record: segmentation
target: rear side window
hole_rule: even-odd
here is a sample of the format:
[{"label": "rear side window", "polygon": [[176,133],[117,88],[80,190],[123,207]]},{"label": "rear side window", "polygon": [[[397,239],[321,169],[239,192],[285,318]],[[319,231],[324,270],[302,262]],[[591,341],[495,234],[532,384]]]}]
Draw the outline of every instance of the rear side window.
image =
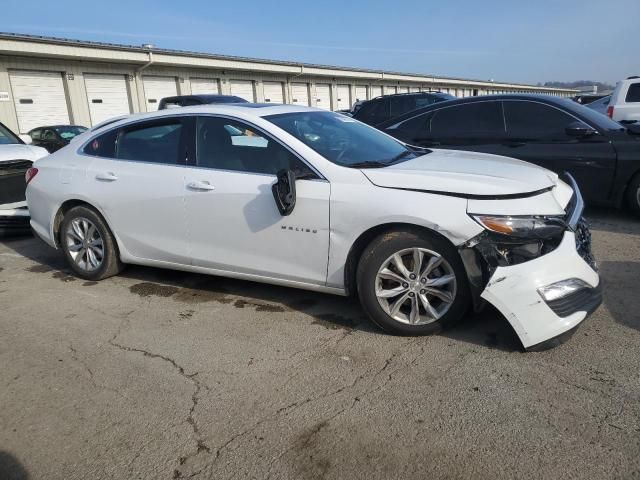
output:
[{"label": "rear side window", "polygon": [[633,103],[640,102],[640,83],[635,83],[630,85],[629,86],[625,101],[628,103]]},{"label": "rear side window", "polygon": [[440,109],[435,112],[430,122],[430,130],[432,138],[483,138],[492,137],[499,138],[505,136],[505,128],[501,102],[497,101],[484,101]]},{"label": "rear side window", "polygon": [[179,152],[181,140],[182,124],[179,120],[166,123],[144,123],[123,130],[118,139],[116,151],[116,158],[129,160],[174,165],[178,163]]},{"label": "rear side window", "polygon": [[556,108],[543,104],[535,102],[519,101],[504,101],[504,108],[508,137],[521,139],[525,140],[530,139],[534,140],[538,139],[543,140],[562,140],[567,138],[565,130],[568,125],[576,121],[575,118]]},{"label": "rear side window", "polygon": [[196,162],[199,167],[252,173],[276,175],[279,170],[293,170],[298,177],[304,177],[315,176],[309,167],[279,143],[254,128],[236,120],[214,117],[198,117],[196,128]]},{"label": "rear side window", "polygon": [[118,130],[113,130],[92,139],[84,148],[83,152],[88,155],[109,158],[114,158],[115,154],[115,148]]}]

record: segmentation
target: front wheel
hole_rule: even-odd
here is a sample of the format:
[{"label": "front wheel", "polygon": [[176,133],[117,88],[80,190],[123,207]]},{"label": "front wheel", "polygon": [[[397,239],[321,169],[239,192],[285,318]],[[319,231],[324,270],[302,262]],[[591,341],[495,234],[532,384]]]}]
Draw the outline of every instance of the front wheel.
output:
[{"label": "front wheel", "polygon": [[461,319],[467,311],[470,301],[467,277],[459,255],[455,248],[444,239],[419,232],[397,231],[383,234],[372,242],[362,254],[357,271],[357,285],[361,304],[374,323],[389,333],[404,335],[425,335],[435,333]]},{"label": "front wheel", "polygon": [[640,174],[638,174],[630,181],[627,191],[627,202],[631,210],[640,216]]},{"label": "front wheel", "polygon": [[69,210],[65,215],[62,222],[60,232],[60,242],[63,254],[74,273],[81,278],[89,280],[101,280],[117,274],[122,270],[122,266],[117,249],[115,239],[101,216],[92,209],[84,206],[78,206]]}]

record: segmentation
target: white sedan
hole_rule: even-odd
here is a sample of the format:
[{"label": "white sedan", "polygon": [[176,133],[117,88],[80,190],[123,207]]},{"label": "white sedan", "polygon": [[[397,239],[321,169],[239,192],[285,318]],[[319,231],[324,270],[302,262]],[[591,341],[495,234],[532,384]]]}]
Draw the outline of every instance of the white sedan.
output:
[{"label": "white sedan", "polygon": [[120,120],[82,135],[73,144],[40,161],[28,175],[27,197],[33,230],[52,247],[61,249],[73,271],[83,279],[98,280],[117,274],[127,263],[163,267],[270,283],[343,295],[357,294],[371,319],[391,334],[434,334],[489,301],[506,317],[527,349],[547,345],[547,341],[572,330],[601,303],[600,281],[591,252],[589,231],[581,217],[583,205],[579,191],[570,176],[565,183],[550,171],[513,159],[477,153],[416,149],[344,115],[302,107],[247,104],[243,105],[211,105],[162,111]]}]

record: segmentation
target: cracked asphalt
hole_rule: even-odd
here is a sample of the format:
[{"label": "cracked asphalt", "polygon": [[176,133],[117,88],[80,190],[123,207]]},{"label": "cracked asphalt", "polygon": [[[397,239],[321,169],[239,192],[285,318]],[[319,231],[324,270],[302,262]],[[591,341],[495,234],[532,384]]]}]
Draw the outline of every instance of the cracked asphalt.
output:
[{"label": "cracked asphalt", "polygon": [[58,254],[33,237],[0,241],[0,479],[268,479],[464,479],[468,478],[625,479],[640,477],[640,220],[616,211],[596,210],[588,213],[593,229],[594,247],[605,283],[605,302],[567,343],[546,352],[524,353],[506,321],[491,309],[466,320],[453,329],[434,337],[410,338],[386,336],[369,323],[354,300],[214,277],[131,266],[122,275],[102,282],[86,282],[71,276]]}]

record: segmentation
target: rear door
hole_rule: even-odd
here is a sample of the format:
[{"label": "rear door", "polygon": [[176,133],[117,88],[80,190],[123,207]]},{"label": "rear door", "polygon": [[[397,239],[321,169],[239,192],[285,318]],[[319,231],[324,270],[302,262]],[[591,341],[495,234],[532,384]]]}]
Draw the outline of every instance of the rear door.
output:
[{"label": "rear door", "polygon": [[[186,207],[193,265],[219,270],[323,285],[326,281],[329,241],[329,204],[330,184],[316,174],[298,157],[277,141],[258,129],[238,120],[224,117],[204,116],[198,118],[196,129],[196,164],[188,168],[186,183]],[[276,180],[276,173],[282,169],[292,169],[296,174],[296,206],[290,215],[282,216],[278,210],[272,192],[272,186]]]},{"label": "rear door", "polygon": [[184,183],[186,150],[185,141],[189,124],[179,116],[139,122],[122,129],[108,132],[88,143],[83,152],[93,157],[87,171],[90,197],[103,212],[114,231],[129,253],[138,258],[186,265],[190,264],[185,214],[185,188]]},{"label": "rear door", "polygon": [[504,145],[504,154],[542,166],[557,173],[567,171],[574,176],[585,198],[592,202],[602,202],[608,199],[611,189],[616,166],[616,153],[608,138],[602,134],[582,138],[578,138],[567,135],[565,131],[566,127],[579,120],[568,113],[553,106],[533,101],[504,100],[504,107],[507,135],[507,139]]}]

